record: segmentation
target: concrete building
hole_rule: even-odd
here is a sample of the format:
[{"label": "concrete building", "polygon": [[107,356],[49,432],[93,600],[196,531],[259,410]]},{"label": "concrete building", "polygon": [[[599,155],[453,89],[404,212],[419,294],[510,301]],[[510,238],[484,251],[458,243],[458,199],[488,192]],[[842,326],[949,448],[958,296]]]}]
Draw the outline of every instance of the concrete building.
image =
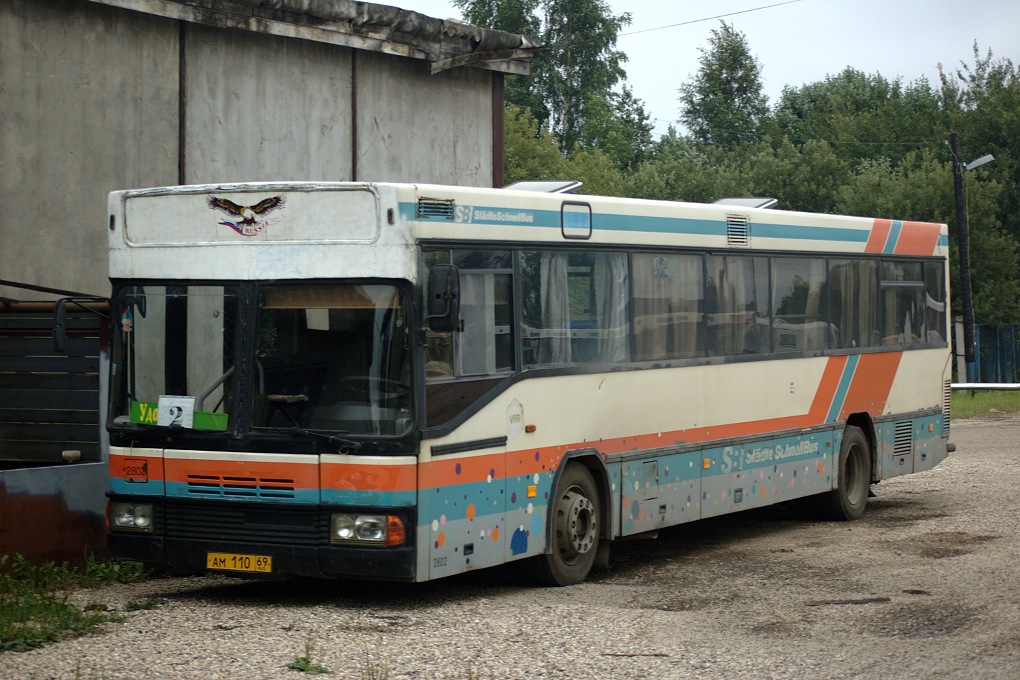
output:
[{"label": "concrete building", "polygon": [[[0,217],[0,317],[16,313],[23,301],[51,300],[65,291],[108,296],[106,245],[106,195],[110,190],[188,183],[222,183],[251,180],[376,180],[501,186],[503,182],[503,81],[505,74],[527,74],[535,44],[521,36],[433,18],[394,7],[347,0],[4,0],[0,5],[0,187],[5,203]],[[34,552],[18,544],[28,517],[38,517],[40,498],[52,500],[43,523],[88,526],[61,538],[67,553],[81,555],[81,543],[98,550],[106,475],[101,445],[79,463],[58,468],[14,470],[10,460],[51,460],[45,456],[19,456],[11,434],[40,429],[15,423],[25,386],[15,362],[0,363],[0,552]],[[51,458],[57,463],[66,447],[55,441]],[[74,517],[68,522],[57,517],[62,507]],[[54,551],[39,548],[34,554],[54,558]]]}]

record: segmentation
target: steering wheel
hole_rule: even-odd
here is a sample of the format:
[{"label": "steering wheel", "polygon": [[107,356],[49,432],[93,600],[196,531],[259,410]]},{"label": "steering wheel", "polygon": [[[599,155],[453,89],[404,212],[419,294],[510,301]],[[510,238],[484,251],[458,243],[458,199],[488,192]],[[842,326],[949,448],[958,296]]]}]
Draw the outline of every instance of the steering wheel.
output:
[{"label": "steering wheel", "polygon": [[406,399],[410,391],[409,386],[400,382],[374,376],[347,376],[336,384],[342,396],[358,401],[368,402],[372,398],[384,401]]}]

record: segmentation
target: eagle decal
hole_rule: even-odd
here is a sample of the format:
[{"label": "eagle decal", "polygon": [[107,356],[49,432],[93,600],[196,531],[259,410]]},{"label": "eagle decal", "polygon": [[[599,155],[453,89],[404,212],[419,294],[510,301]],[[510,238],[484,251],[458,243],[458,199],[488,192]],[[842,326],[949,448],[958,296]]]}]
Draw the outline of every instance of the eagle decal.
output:
[{"label": "eagle decal", "polygon": [[208,200],[208,206],[212,209],[220,210],[233,218],[221,220],[219,224],[230,227],[243,236],[254,236],[266,228],[271,223],[265,216],[275,210],[284,206],[285,200],[283,196],[276,196],[264,199],[253,205],[249,206],[239,205],[227,199],[212,196]]}]

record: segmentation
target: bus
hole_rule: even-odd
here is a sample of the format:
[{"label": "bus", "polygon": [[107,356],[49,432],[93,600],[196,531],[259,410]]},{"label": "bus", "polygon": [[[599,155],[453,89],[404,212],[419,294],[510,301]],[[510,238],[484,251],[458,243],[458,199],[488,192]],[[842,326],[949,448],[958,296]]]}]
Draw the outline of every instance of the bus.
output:
[{"label": "bus", "polygon": [[113,192],[108,199],[113,326],[108,399],[110,552],[173,572],[424,581],[520,560],[541,584],[566,585],[582,582],[594,566],[607,564],[612,540],[653,536],[664,527],[780,503],[833,520],[855,520],[864,512],[872,485],[892,477],[934,468],[951,450],[948,241],[946,225],[765,209],[740,201],[702,204],[582,195],[549,183],[494,189],[417,184],[303,182],[184,186]]}]

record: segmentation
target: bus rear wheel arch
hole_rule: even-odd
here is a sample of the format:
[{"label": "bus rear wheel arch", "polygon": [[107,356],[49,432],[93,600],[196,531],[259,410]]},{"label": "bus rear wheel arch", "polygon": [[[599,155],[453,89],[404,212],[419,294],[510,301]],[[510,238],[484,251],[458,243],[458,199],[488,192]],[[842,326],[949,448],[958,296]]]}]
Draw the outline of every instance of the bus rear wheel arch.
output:
[{"label": "bus rear wheel arch", "polygon": [[848,424],[844,431],[835,470],[837,477],[837,487],[822,495],[820,499],[820,509],[826,518],[839,521],[848,521],[860,518],[865,510],[870,490],[872,470],[872,444],[862,428]]}]

